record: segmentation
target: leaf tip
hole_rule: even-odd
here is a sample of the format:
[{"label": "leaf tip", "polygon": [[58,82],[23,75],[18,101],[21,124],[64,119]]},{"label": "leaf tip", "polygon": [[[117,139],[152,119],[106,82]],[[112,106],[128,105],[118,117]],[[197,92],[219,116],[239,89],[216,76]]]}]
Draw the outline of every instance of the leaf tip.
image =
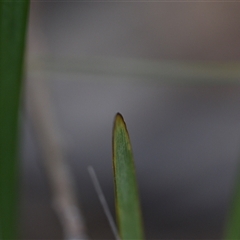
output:
[{"label": "leaf tip", "polygon": [[115,117],[114,124],[114,129],[116,129],[116,128],[121,126],[122,127],[125,129],[127,129],[126,126],[126,124],[123,117],[121,113],[118,112]]},{"label": "leaf tip", "polygon": [[124,119],[121,113],[117,112],[115,118],[115,123],[116,121],[120,121],[124,122]]}]

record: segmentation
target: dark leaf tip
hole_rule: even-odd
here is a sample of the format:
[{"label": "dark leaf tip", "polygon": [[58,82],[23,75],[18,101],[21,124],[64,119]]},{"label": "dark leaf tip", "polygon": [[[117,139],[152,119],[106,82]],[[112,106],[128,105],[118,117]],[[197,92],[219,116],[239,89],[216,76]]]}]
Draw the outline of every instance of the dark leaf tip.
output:
[{"label": "dark leaf tip", "polygon": [[127,129],[126,124],[122,115],[118,112],[115,117],[114,124],[114,129],[116,130],[117,127],[123,127],[127,132]]}]

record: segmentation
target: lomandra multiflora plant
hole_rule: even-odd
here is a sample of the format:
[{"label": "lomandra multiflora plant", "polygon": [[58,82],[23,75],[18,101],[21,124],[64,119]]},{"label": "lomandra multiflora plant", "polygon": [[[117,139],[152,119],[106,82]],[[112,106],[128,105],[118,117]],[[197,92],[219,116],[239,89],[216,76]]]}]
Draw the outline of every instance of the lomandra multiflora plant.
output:
[{"label": "lomandra multiflora plant", "polygon": [[[19,239],[17,231],[18,219],[18,178],[19,174],[18,147],[19,111],[21,100],[21,93],[23,74],[26,33],[28,22],[29,0],[2,0],[0,3],[0,239]],[[115,117],[113,131],[113,162],[115,189],[116,212],[119,235],[121,239],[144,239],[143,226],[135,172],[132,148],[127,128],[122,116],[118,113]],[[238,181],[236,185],[236,191],[230,209],[225,234],[225,239],[240,239],[240,185]],[[156,72],[162,76],[166,76],[165,67],[161,68],[155,65],[150,67],[155,71],[148,71],[148,76],[155,76]],[[211,78],[213,83],[222,78],[228,78],[224,74],[225,72],[217,71],[217,80],[213,71],[214,74],[207,76],[208,82]],[[235,81],[239,79],[239,72],[235,68],[232,79]],[[205,74],[201,75],[201,65],[200,70],[196,77],[197,79],[206,77]],[[168,68],[174,73],[179,71],[173,71],[175,64]],[[193,80],[192,70],[187,79]],[[137,76],[145,73],[140,71]],[[180,77],[174,75],[175,79]],[[143,63],[148,66],[149,63]],[[161,75],[161,69],[164,73]],[[132,69],[129,69],[130,74]]]}]

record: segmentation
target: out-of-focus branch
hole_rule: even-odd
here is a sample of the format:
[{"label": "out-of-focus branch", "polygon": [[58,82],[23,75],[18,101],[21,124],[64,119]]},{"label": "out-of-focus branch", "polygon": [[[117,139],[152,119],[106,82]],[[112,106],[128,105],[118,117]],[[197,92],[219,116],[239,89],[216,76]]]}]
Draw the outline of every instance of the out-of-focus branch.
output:
[{"label": "out-of-focus branch", "polygon": [[33,122],[43,153],[44,164],[51,188],[53,200],[53,206],[57,213],[62,225],[65,237],[66,240],[81,239],[87,239],[87,237],[83,220],[80,210],[77,206],[77,200],[73,185],[73,183],[69,169],[65,160],[61,147],[61,138],[51,107],[51,102],[49,98],[48,89],[44,84],[44,80],[30,80],[27,85],[27,92],[29,100],[30,116]]},{"label": "out-of-focus branch", "polygon": [[[198,61],[157,61],[145,59],[114,58],[104,57],[89,57],[73,59],[75,58],[59,58],[55,59],[47,56],[42,57],[44,58],[39,57],[32,60],[29,66],[30,72],[38,73],[40,69],[46,72],[58,72],[72,74],[94,74],[100,76],[120,76],[126,78],[131,78],[131,80],[136,82],[143,81],[152,81],[160,84],[181,85],[224,85],[232,84],[239,85],[240,83],[240,62],[220,62]],[[41,69],[41,62],[45,62],[45,68]]]}]

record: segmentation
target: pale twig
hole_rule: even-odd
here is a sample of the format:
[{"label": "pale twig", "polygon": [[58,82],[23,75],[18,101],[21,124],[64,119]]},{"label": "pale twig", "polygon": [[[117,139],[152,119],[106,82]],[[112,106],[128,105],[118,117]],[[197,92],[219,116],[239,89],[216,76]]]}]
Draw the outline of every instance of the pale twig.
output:
[{"label": "pale twig", "polygon": [[89,166],[88,169],[89,173],[96,191],[98,195],[100,201],[102,205],[104,211],[106,215],[110,225],[113,233],[116,239],[116,240],[120,240],[119,234],[112,216],[107,203],[100,185],[95,172],[92,166]]},{"label": "pale twig", "polygon": [[[143,81],[152,81],[160,84],[189,85],[227,85],[231,84],[238,85],[240,84],[240,62],[220,62],[198,61],[158,61],[143,59],[114,58],[102,57],[89,57],[73,59],[75,58],[58,58],[56,59],[46,56],[43,58],[36,58],[31,61],[30,66],[30,71],[37,73],[40,69],[46,72],[57,72],[71,75],[82,74],[92,74],[105,77],[107,76],[122,77],[128,81],[130,77],[132,81],[136,82]],[[43,60],[45,63],[45,68],[43,69],[39,65]],[[99,81],[100,77],[96,80]]]},{"label": "pale twig", "polygon": [[80,210],[77,206],[77,200],[70,172],[66,162],[64,158],[62,150],[60,146],[61,138],[53,113],[51,109],[51,103],[46,86],[44,86],[44,82],[42,78],[41,80],[33,80],[28,82],[28,89],[30,113],[34,126],[36,130],[43,153],[44,164],[52,191],[53,205],[57,213],[63,228],[64,235],[66,240],[81,239],[87,239],[83,219]]}]

